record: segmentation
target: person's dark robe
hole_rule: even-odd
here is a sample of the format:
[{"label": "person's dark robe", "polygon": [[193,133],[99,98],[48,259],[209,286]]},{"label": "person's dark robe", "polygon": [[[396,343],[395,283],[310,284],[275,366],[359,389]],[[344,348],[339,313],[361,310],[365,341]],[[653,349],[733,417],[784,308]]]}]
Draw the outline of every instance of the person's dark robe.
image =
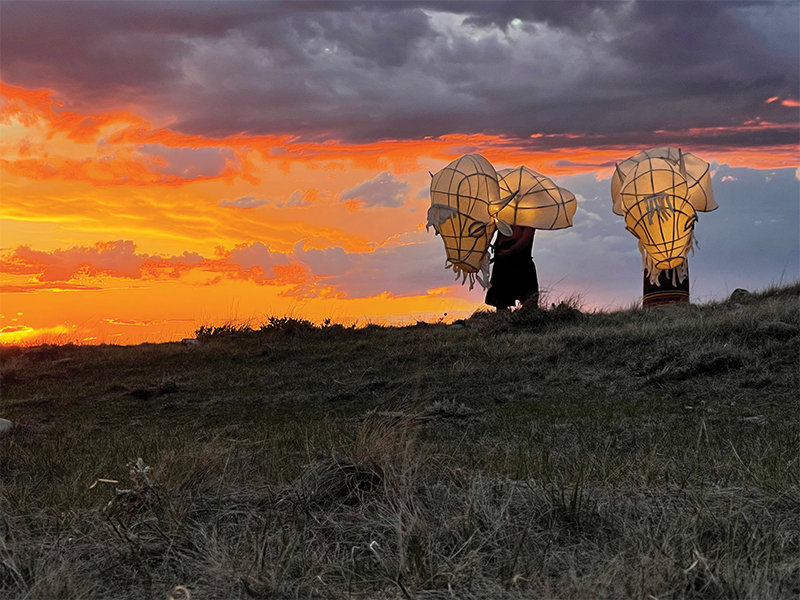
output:
[{"label": "person's dark robe", "polygon": [[[540,293],[536,269],[532,257],[533,236],[531,236],[530,243],[514,254],[501,257],[495,257],[490,281],[491,285],[486,295],[485,303],[501,310],[514,305],[518,299],[523,304],[531,295]],[[505,250],[515,245],[518,238],[504,236],[498,232],[497,250]]]}]

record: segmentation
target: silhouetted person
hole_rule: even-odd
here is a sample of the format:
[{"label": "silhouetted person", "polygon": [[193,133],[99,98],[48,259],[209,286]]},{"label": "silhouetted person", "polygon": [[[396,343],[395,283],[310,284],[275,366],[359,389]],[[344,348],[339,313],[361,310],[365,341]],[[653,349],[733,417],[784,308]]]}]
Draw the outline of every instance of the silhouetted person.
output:
[{"label": "silhouetted person", "polygon": [[505,236],[498,231],[498,235],[489,290],[487,292],[485,302],[501,311],[515,305],[517,299],[522,303],[531,298],[538,301],[539,289],[536,269],[532,257],[532,249],[535,228],[512,225],[512,236]]}]

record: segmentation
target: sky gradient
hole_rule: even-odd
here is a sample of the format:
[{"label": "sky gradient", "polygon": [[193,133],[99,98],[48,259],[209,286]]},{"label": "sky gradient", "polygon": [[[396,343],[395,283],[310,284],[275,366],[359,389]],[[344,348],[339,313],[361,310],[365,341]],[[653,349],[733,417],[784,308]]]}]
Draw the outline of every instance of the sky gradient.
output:
[{"label": "sky gradient", "polygon": [[701,215],[695,230],[699,244],[689,263],[693,301],[721,299],[738,287],[756,289],[800,278],[800,2],[275,2],[2,2],[0,16],[0,342],[140,343],[181,339],[202,325],[249,319],[255,326],[272,314],[320,320],[399,323],[465,316],[483,306],[483,291],[458,285],[444,266],[444,245],[424,227],[430,175],[464,153],[480,152],[498,168],[527,165],[577,194],[578,206],[573,229],[538,232],[533,250],[541,285],[552,300],[577,295],[587,308],[628,308],[641,298],[641,261],[634,238],[611,211],[610,177],[614,164],[647,147],[677,145],[711,162],[718,211]]}]

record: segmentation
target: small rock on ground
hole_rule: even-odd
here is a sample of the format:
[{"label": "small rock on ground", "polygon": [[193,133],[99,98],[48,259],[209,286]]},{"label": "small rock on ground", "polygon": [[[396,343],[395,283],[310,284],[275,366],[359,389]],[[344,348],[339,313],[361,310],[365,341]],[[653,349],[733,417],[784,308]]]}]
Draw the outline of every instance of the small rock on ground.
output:
[{"label": "small rock on ground", "polygon": [[768,419],[763,415],[757,415],[755,416],[745,417],[741,419],[744,422],[760,425],[764,425]]},{"label": "small rock on ground", "polygon": [[749,301],[752,297],[752,293],[746,289],[740,288],[736,288],[733,292],[730,297],[730,301],[736,303],[740,303]]},{"label": "small rock on ground", "polygon": [[0,438],[10,433],[13,428],[13,423],[9,420],[0,418]]}]

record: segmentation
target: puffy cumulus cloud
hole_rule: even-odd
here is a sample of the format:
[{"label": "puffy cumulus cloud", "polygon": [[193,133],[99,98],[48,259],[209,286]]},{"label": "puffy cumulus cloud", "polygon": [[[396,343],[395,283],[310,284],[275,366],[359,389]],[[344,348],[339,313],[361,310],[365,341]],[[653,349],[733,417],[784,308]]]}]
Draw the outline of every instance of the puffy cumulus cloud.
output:
[{"label": "puffy cumulus cloud", "polygon": [[448,282],[450,273],[444,270],[444,254],[441,242],[425,232],[416,232],[394,238],[368,252],[347,252],[339,247],[322,249],[306,248],[304,242],[298,243],[290,254],[277,252],[261,242],[239,245],[229,250],[220,247],[214,257],[205,257],[195,252],[185,252],[179,256],[163,257],[137,253],[133,241],[102,242],[90,247],[77,247],[51,252],[42,252],[23,246],[7,252],[2,256],[2,272],[6,275],[29,276],[28,283],[3,283],[3,291],[11,293],[47,290],[96,289],[91,279],[112,277],[153,281],[180,278],[189,285],[214,285],[226,279],[248,280],[259,285],[286,286],[286,294],[298,296],[335,295],[351,298],[371,297],[385,293],[398,296],[423,294]]},{"label": "puffy cumulus cloud", "polygon": [[[254,4],[245,2],[145,3],[19,2],[4,6],[0,47],[4,81],[28,88],[53,87],[69,92],[74,106],[118,106],[122,101],[146,106],[148,114],[172,121],[171,130],[217,137],[247,133],[297,136],[305,140],[335,139],[358,142],[422,138],[457,133],[490,133],[525,139],[537,134],[582,136],[592,143],[652,143],[641,138],[655,131],[687,131],[714,146],[731,145],[713,128],[727,128],[757,119],[785,126],[738,131],[737,145],[796,144],[796,102],[800,81],[797,3],[685,2],[445,2],[420,0],[364,4],[347,2]],[[575,143],[542,137],[541,144]],[[790,102],[763,102],[777,96]]]},{"label": "puffy cumulus cloud", "polygon": [[47,252],[35,250],[28,246],[21,246],[4,252],[0,258],[0,266],[4,275],[29,275],[29,281],[18,288],[33,291],[41,289],[100,289],[79,279],[86,278],[157,279],[163,277],[177,278],[196,268],[205,268],[232,272],[241,271],[241,267],[234,267],[223,260],[207,259],[195,252],[185,252],[178,256],[162,257],[136,252],[137,247],[130,239],[104,242],[98,242],[92,246],[79,246]]},{"label": "puffy cumulus cloud", "polygon": [[352,206],[377,207],[398,207],[403,204],[409,192],[409,186],[407,182],[399,179],[388,171],[384,171],[372,179],[345,190],[340,195],[340,201],[348,203]]},{"label": "puffy cumulus cloud", "polygon": [[250,270],[256,268],[268,275],[274,273],[274,267],[278,265],[284,266],[290,264],[287,255],[271,251],[268,246],[260,242],[256,242],[249,245],[240,245],[230,252],[229,258],[229,262],[238,265],[245,270]]},{"label": "puffy cumulus cloud", "polygon": [[307,278],[306,269],[289,255],[272,251],[264,243],[241,244],[230,251],[220,248],[216,257],[205,257],[195,252],[186,251],[178,256],[165,257],[137,253],[135,244],[129,240],[99,242],[90,247],[80,246],[49,252],[38,251],[24,245],[3,253],[0,263],[4,275],[30,276],[26,284],[3,285],[4,291],[33,291],[41,289],[96,289],[81,279],[112,278],[157,280],[164,278],[180,278],[193,273],[217,275],[209,281],[218,282],[225,278],[252,280],[260,284],[288,285],[300,283]]},{"label": "puffy cumulus cloud", "polygon": [[310,188],[305,190],[298,189],[293,192],[286,201],[276,203],[277,208],[283,208],[287,207],[294,208],[307,207],[317,202],[327,200],[331,198],[331,193],[327,191]]},{"label": "puffy cumulus cloud", "polygon": [[451,279],[450,273],[444,270],[444,253],[441,242],[423,231],[396,237],[368,252],[348,252],[338,247],[322,249],[306,248],[304,242],[298,243],[290,254],[277,252],[261,242],[240,245],[228,250],[220,248],[214,257],[206,257],[194,252],[185,252],[180,256],[162,257],[137,253],[135,243],[128,241],[99,243],[92,247],[78,247],[50,252],[37,251],[27,247],[20,247],[2,256],[2,270],[5,275],[29,275],[30,281],[25,284],[4,284],[3,290],[17,292],[51,289],[95,289],[86,278],[107,277],[153,280],[182,278],[188,285],[213,285],[227,279],[249,280],[259,285],[286,286],[286,294],[298,296],[337,295],[350,298],[370,297],[386,293],[397,296],[425,294],[427,290],[441,287]]},{"label": "puffy cumulus cloud", "polygon": [[269,200],[263,199],[259,199],[252,194],[232,200],[223,199],[218,204],[223,207],[228,207],[248,209],[258,207],[267,204]]},{"label": "puffy cumulus cloud", "polygon": [[59,249],[52,252],[45,252],[34,250],[27,246],[21,246],[1,257],[3,272],[10,274],[22,274],[33,275],[38,282],[65,282],[80,275],[97,276],[107,275],[112,277],[131,278],[140,278],[143,264],[151,258],[145,254],[136,254],[136,245],[131,241],[99,242],[91,247],[75,247],[64,250]]},{"label": "puffy cumulus cloud", "polygon": [[574,222],[573,226],[581,228],[592,228],[593,225],[601,223],[603,219],[600,215],[584,208],[585,202],[585,198],[577,195],[576,199],[578,203],[578,207],[574,216],[573,221]]},{"label": "puffy cumulus cloud", "polygon": [[304,242],[300,242],[294,249],[294,256],[299,260],[306,264],[316,276],[325,277],[339,276],[350,270],[353,266],[353,253],[346,253],[343,249],[338,247],[323,249],[304,249]]}]

